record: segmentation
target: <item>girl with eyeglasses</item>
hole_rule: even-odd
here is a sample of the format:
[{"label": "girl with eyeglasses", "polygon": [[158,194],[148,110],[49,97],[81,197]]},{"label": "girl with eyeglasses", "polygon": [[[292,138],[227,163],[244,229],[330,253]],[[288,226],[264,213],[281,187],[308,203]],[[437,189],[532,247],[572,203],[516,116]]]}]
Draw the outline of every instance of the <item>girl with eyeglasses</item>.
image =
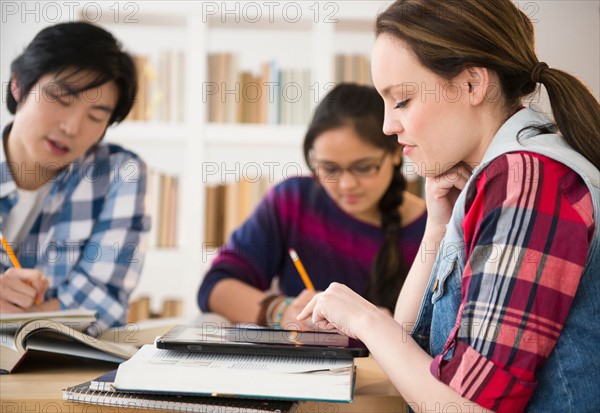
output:
[{"label": "girl with eyeglasses", "polygon": [[[401,172],[402,155],[400,146],[382,131],[384,111],[383,101],[374,88],[351,84],[340,84],[331,91],[317,107],[304,140],[304,157],[313,172],[313,177],[298,177],[285,180],[270,191],[249,219],[233,233],[213,262],[199,290],[198,300],[201,310],[219,313],[234,322],[248,322],[291,329],[308,329],[311,323],[298,322],[295,317],[315,294],[305,287],[288,253],[290,247],[296,250],[317,290],[324,290],[332,281],[342,282],[390,314],[394,309],[398,294],[421,241],[426,220],[424,201],[405,191],[406,182]],[[271,289],[275,278],[277,290]]]}]

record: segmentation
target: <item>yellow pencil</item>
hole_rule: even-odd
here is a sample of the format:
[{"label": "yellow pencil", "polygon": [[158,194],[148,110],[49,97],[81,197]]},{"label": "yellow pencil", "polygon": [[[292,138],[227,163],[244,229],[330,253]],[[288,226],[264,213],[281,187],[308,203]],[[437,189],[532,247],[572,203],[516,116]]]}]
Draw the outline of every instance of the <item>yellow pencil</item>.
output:
[{"label": "yellow pencil", "polygon": [[[22,268],[22,267],[10,245],[7,241],[5,237],[3,235],[1,231],[0,234],[0,242],[2,243],[3,247],[9,258],[13,266],[14,267],[18,269]],[[35,300],[35,304],[38,305],[42,303],[40,301],[37,297]],[[31,281],[25,281],[29,286],[33,287],[33,285]]]},{"label": "yellow pencil", "polygon": [[0,240],[3,246],[5,251],[14,267],[19,269],[22,268],[17,258],[9,244],[6,239],[0,231]]},{"label": "yellow pencil", "polygon": [[292,258],[293,262],[301,277],[307,289],[313,291],[315,290],[314,286],[311,281],[303,265],[298,256],[298,255],[294,249],[290,248],[289,251],[290,257]]}]

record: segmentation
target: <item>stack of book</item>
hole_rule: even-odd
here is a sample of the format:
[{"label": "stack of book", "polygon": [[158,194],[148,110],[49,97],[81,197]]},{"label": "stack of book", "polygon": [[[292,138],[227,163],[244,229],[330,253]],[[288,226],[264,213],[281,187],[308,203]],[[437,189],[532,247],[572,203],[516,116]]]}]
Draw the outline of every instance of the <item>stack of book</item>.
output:
[{"label": "stack of book", "polygon": [[296,409],[297,401],[306,400],[332,402],[350,402],[353,398],[355,371],[353,358],[313,357],[236,353],[210,353],[158,348],[154,345],[145,345],[129,360],[121,364],[117,370],[85,383],[64,389],[63,399],[74,402],[87,403],[119,407],[146,408],[164,410],[194,412],[290,412]]}]

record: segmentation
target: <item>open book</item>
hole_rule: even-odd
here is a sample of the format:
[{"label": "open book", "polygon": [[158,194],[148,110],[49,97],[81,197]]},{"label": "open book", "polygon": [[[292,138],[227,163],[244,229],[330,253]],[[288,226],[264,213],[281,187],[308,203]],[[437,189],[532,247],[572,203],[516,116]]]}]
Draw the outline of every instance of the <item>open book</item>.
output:
[{"label": "open book", "polygon": [[232,413],[291,413],[296,410],[297,404],[291,401],[271,401],[214,397],[188,396],[161,394],[154,393],[148,394],[116,391],[112,385],[116,374],[115,370],[91,381],[67,388],[63,392],[63,399],[68,401],[107,406],[133,408],[191,412]]},{"label": "open book", "polygon": [[146,345],[133,357],[119,366],[114,385],[116,390],[133,392],[231,396],[246,398],[258,398],[300,400],[312,400],[336,402],[350,402],[353,397],[355,371],[353,359],[336,359],[325,357],[295,357],[237,354],[192,353],[184,351],[158,349],[152,345]]},{"label": "open book", "polygon": [[79,331],[84,331],[92,323],[96,321],[96,311],[84,309],[70,309],[68,310],[38,312],[22,313],[0,314],[0,333],[16,332],[22,325],[32,320],[39,319],[47,319],[64,324]]},{"label": "open book", "polygon": [[[57,322],[58,318],[38,318],[26,320],[22,319],[9,321],[3,316],[0,333],[0,373],[12,373],[30,351],[38,351],[63,354],[86,358],[117,362],[121,362],[128,359],[134,355],[138,348],[133,346],[103,341],[81,332],[87,328],[95,320],[93,316],[91,320],[74,322],[72,318],[67,320],[68,315],[60,314],[62,322]],[[46,317],[53,314],[49,313],[36,313],[36,315]]]}]

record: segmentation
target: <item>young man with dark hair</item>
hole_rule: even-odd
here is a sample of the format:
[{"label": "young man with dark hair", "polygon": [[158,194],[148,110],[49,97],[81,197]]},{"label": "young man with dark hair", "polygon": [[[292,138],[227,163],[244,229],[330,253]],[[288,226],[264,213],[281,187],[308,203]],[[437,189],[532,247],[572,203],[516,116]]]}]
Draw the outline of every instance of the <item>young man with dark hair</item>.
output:
[{"label": "young man with dark hair", "polygon": [[6,250],[0,250],[0,312],[30,312],[82,307],[97,310],[98,318],[95,333],[125,322],[129,295],[138,282],[144,255],[144,239],[150,224],[144,205],[146,186],[146,166],[138,156],[116,145],[100,143],[109,125],[124,120],[133,105],[137,86],[135,67],[131,58],[109,32],[88,23],[72,22],[44,28],[12,63],[10,80],[7,89],[7,106],[15,119],[2,130],[2,144],[0,148],[0,229],[12,245],[23,269],[12,268]]}]

